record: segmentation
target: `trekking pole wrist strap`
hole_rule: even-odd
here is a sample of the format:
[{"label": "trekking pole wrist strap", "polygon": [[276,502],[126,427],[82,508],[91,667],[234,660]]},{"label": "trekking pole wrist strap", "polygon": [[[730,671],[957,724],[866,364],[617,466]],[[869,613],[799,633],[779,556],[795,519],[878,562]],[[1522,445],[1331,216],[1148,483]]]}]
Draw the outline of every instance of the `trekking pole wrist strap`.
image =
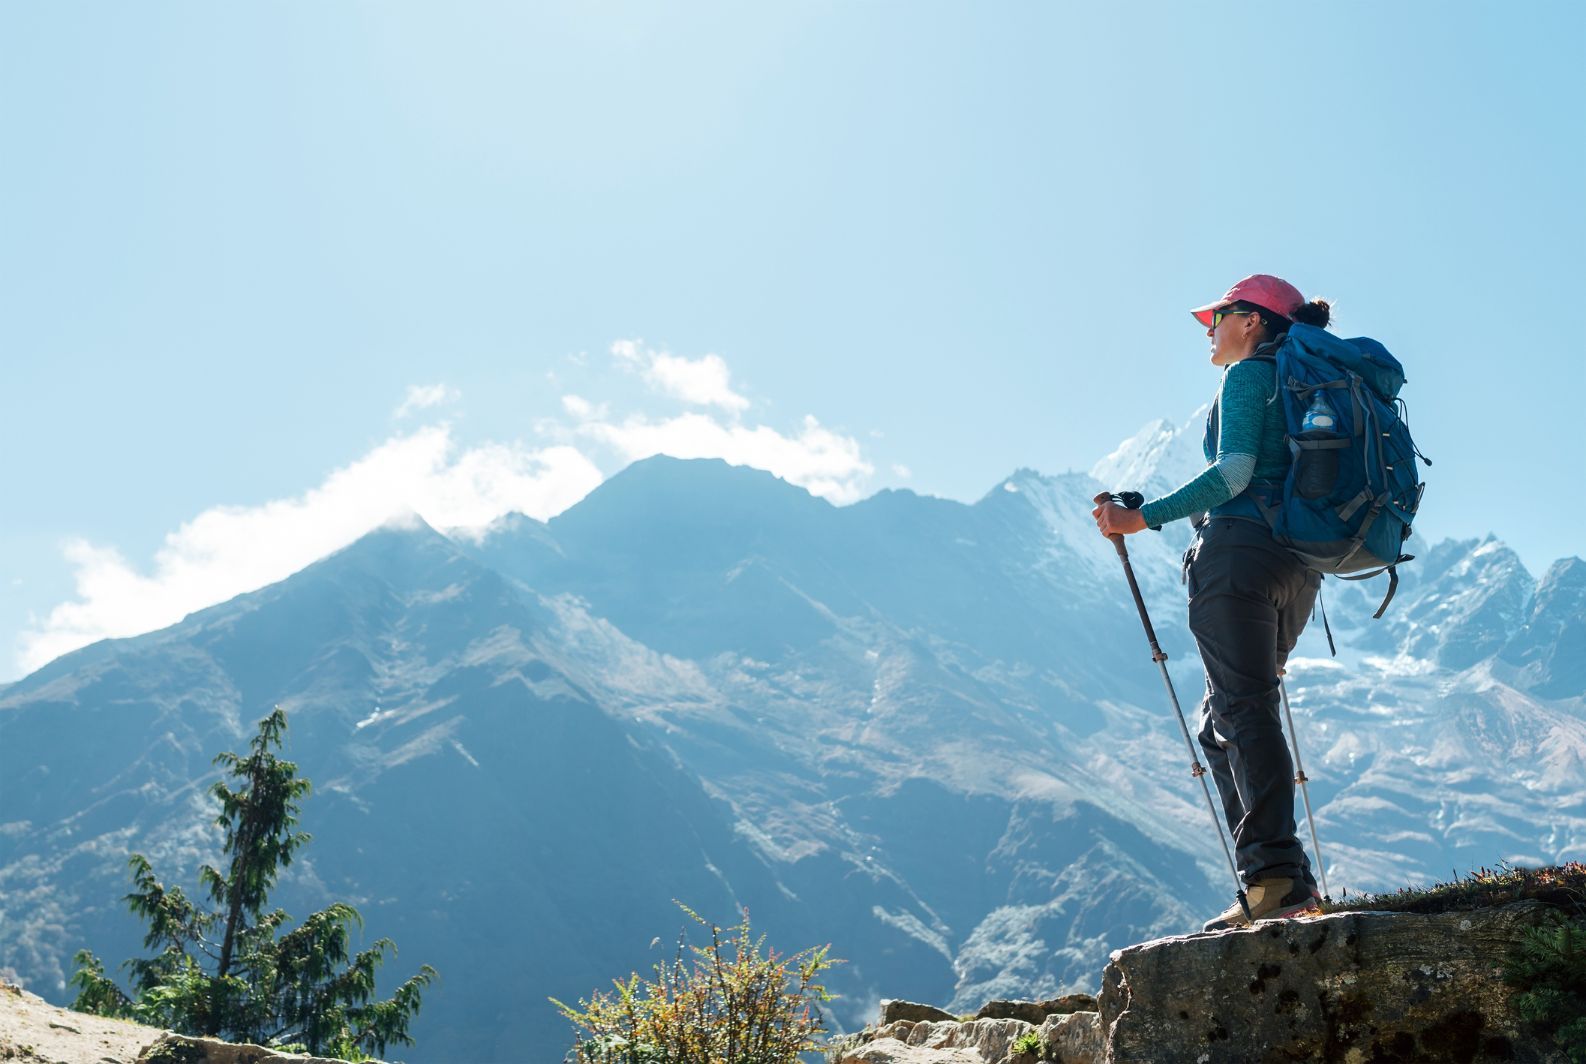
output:
[{"label": "trekking pole wrist strap", "polygon": [[[1110,499],[1127,509],[1134,510],[1140,510],[1144,503],[1144,498],[1141,493],[1134,491],[1126,491],[1117,493],[1110,493]],[[1161,524],[1147,526],[1154,531],[1161,531]]]}]

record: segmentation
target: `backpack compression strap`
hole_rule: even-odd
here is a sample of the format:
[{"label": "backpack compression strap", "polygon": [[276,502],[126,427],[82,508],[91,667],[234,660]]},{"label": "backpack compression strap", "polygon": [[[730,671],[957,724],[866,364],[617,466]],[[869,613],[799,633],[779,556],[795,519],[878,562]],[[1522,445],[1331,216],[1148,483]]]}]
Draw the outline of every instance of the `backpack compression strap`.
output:
[{"label": "backpack compression strap", "polygon": [[1396,566],[1415,559],[1412,555],[1400,554],[1393,563],[1364,573],[1345,576],[1338,576],[1339,579],[1355,581],[1367,579],[1380,575],[1385,572],[1389,575],[1390,582],[1387,594],[1377,610],[1373,615],[1373,619],[1380,619],[1394,596],[1399,582],[1396,571]]}]

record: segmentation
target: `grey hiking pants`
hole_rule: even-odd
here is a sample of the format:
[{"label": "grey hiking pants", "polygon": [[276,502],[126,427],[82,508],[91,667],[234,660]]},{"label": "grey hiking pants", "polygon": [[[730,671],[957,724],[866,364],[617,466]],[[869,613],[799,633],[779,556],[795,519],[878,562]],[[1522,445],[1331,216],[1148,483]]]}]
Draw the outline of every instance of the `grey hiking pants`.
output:
[{"label": "grey hiking pants", "polygon": [[1309,863],[1295,832],[1293,767],[1280,716],[1278,674],[1308,620],[1321,579],[1275,542],[1264,524],[1233,517],[1209,517],[1199,527],[1197,537],[1186,557],[1185,574],[1189,597],[1189,624],[1198,645],[1206,676],[1199,741],[1214,779],[1233,840],[1239,873],[1248,884],[1275,875],[1312,881]]}]

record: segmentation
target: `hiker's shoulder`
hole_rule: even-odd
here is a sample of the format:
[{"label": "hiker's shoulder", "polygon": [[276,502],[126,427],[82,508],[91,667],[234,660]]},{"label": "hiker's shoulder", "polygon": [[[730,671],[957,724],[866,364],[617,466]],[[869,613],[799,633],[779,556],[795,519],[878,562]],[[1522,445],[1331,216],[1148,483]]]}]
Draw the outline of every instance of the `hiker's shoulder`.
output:
[{"label": "hiker's shoulder", "polygon": [[1250,377],[1270,378],[1276,374],[1276,360],[1269,354],[1258,354],[1243,359],[1229,366],[1229,374]]},{"label": "hiker's shoulder", "polygon": [[1270,360],[1262,358],[1248,358],[1229,365],[1223,379],[1223,391],[1257,388],[1261,387],[1270,388],[1276,374],[1275,364]]}]

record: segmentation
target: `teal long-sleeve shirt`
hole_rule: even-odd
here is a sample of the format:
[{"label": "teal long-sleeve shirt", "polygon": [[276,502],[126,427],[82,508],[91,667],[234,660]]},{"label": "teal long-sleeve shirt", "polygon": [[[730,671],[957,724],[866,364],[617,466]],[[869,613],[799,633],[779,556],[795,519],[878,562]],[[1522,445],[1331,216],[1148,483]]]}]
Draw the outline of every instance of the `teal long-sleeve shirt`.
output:
[{"label": "teal long-sleeve shirt", "polygon": [[1241,494],[1253,479],[1282,479],[1291,461],[1285,436],[1282,404],[1277,395],[1275,363],[1265,359],[1244,359],[1225,368],[1217,399],[1219,428],[1214,442],[1209,435],[1202,448],[1209,465],[1199,475],[1166,496],[1145,503],[1141,511],[1148,525],[1156,526],[1214,508]]}]

